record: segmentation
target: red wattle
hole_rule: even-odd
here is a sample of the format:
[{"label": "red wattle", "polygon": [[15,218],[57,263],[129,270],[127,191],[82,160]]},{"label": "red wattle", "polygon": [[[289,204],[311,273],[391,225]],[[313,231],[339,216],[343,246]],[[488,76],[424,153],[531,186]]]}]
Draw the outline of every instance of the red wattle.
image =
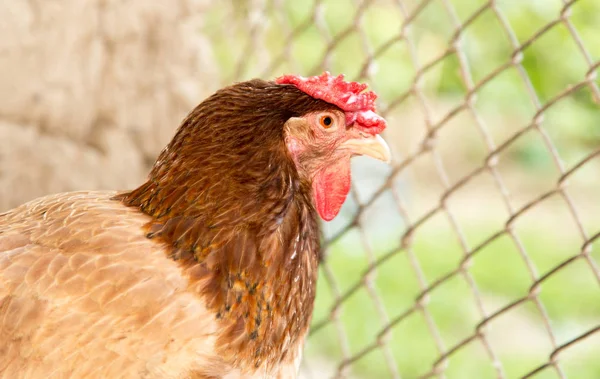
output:
[{"label": "red wattle", "polygon": [[336,164],[327,167],[318,172],[313,180],[313,192],[315,205],[320,217],[326,221],[331,221],[339,212],[349,192],[351,184],[351,173],[349,160],[340,159]]}]

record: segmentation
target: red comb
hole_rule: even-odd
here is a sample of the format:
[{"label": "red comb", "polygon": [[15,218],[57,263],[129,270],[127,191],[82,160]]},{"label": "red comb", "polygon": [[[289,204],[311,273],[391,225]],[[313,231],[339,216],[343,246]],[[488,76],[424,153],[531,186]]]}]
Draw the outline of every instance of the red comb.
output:
[{"label": "red comb", "polygon": [[332,76],[328,71],[319,76],[304,77],[296,75],[285,75],[276,79],[276,83],[281,84],[292,84],[305,93],[317,99],[320,99],[337,106],[345,112],[347,124],[354,123],[367,132],[374,135],[381,133],[386,128],[386,121],[380,116],[376,114],[375,101],[377,96],[373,91],[362,92],[367,88],[366,84],[354,82],[345,82],[344,75]]}]

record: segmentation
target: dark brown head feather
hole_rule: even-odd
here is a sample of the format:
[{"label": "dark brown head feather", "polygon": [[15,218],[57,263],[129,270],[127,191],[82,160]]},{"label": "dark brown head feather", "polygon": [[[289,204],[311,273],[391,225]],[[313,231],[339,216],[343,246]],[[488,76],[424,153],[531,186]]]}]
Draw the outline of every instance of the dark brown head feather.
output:
[{"label": "dark brown head feather", "polygon": [[337,109],[334,105],[312,98],[292,85],[282,85],[260,80],[251,80],[222,89],[197,106],[187,117],[168,146],[163,150],[150,173],[148,181],[138,188],[119,197],[127,205],[136,207],[154,218],[148,227],[148,237],[166,243],[171,257],[180,261],[185,274],[190,276],[190,288],[204,298],[224,327],[218,343],[223,354],[231,357],[232,363],[248,367],[271,366],[286,358],[289,348],[298,345],[308,328],[314,302],[319,248],[318,220],[311,199],[311,185],[306,178],[301,177],[287,151],[284,139],[284,123],[291,117],[299,117],[310,112]]}]

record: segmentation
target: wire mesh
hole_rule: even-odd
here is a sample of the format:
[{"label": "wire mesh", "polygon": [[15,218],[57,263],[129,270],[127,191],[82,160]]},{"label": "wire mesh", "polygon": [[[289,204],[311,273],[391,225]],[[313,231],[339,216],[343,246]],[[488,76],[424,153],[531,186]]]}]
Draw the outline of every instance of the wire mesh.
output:
[{"label": "wire mesh", "polygon": [[[326,70],[368,83],[379,95],[379,113],[389,120],[385,135],[395,157],[391,167],[358,159],[353,170],[353,189],[338,219],[324,226],[323,253],[316,307],[301,372],[304,378],[350,377],[357,378],[577,378],[600,377],[600,299],[600,111],[599,67],[600,63],[600,4],[591,0],[346,0],[242,0],[218,2],[183,0],[174,3],[182,14],[200,11],[196,17],[181,17],[210,41],[221,85],[254,77],[273,78],[286,72],[312,76]],[[119,34],[110,12],[108,17],[98,17],[102,32]],[[161,43],[162,33],[148,37],[147,50]],[[132,18],[132,35],[122,32],[125,38],[137,38],[136,19]],[[118,44],[104,41],[108,57]],[[112,3],[99,1],[99,12]],[[203,64],[213,58],[197,59]],[[119,92],[109,86],[107,93]]]},{"label": "wire mesh", "polygon": [[[565,158],[556,144],[561,135],[548,129],[546,118],[556,117],[565,102],[588,102],[594,114],[586,128],[598,128],[598,50],[588,50],[599,41],[583,39],[571,14],[588,10],[584,0],[524,3],[492,1],[421,0],[333,2],[321,1],[295,3],[275,0],[238,2],[207,8],[207,22],[206,30],[216,45],[223,46],[223,84],[255,76],[270,78],[289,71],[307,75],[346,69],[350,79],[368,82],[376,92],[390,82],[391,90],[380,92],[380,113],[389,119],[388,137],[396,153],[392,167],[376,178],[368,195],[361,194],[360,184],[355,183],[343,222],[326,230],[318,296],[328,301],[318,302],[303,368],[304,377],[550,377],[581,377],[575,366],[588,363],[580,357],[591,352],[600,353],[598,305],[579,297],[578,286],[585,286],[599,301],[600,269],[592,248],[600,239],[600,223],[584,209],[598,200],[599,184],[591,179],[585,198],[570,186],[575,177],[598,177],[600,148],[594,143],[576,157]],[[526,116],[512,121],[494,121],[479,99],[507,88],[493,86],[508,74],[525,103]],[[511,151],[525,140],[534,141],[550,165],[538,183],[533,174],[512,175],[521,169],[507,163]],[[524,65],[530,51],[539,45],[541,49],[561,49],[565,60],[578,62],[567,72],[557,71],[554,77],[531,78],[537,73]],[[550,236],[568,229],[570,236],[551,261],[535,259],[524,229],[538,227]],[[501,40],[503,48],[481,52],[495,55],[492,67],[475,54],[471,45],[481,29]],[[454,76],[460,88],[442,107],[431,90],[431,77]],[[510,272],[519,272],[519,288],[498,300],[485,282],[491,271],[506,272],[507,283],[494,283],[499,288],[513,285]],[[570,307],[593,315],[566,331],[548,308]],[[519,35],[511,23],[511,15],[534,7],[543,10],[541,19],[532,19],[526,35]],[[465,206],[474,214],[494,214],[495,226],[474,231],[464,226]],[[383,237],[371,226],[381,213],[394,213],[396,237]],[[447,247],[418,242],[438,235],[429,231],[450,235],[459,248],[450,260],[446,255]],[[475,143],[478,153],[458,165],[453,155]],[[531,357],[520,363],[509,351],[531,343]],[[566,130],[586,121],[563,119],[549,124]],[[561,33],[560,46],[550,46],[543,40],[552,33]],[[478,257],[495,253],[491,265],[478,269]],[[351,302],[372,310],[367,318],[356,314]],[[549,95],[538,88],[545,83],[556,83],[557,90]],[[348,256],[361,263],[350,271],[342,269]],[[400,280],[379,281],[382,269]],[[513,112],[500,103],[495,115]],[[427,36],[432,28],[445,39]],[[414,283],[404,288],[405,276],[411,276]],[[440,327],[448,319],[456,319],[449,327]],[[557,293],[544,293],[546,287],[557,288]],[[382,245],[380,238],[394,241]],[[554,65],[551,60],[538,65]]]}]

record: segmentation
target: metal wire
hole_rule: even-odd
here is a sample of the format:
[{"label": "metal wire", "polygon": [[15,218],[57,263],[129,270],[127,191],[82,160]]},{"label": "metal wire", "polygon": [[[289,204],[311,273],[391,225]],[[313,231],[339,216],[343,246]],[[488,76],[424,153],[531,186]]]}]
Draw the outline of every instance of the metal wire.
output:
[{"label": "metal wire", "polygon": [[[492,370],[491,377],[507,378],[512,376],[490,338],[489,326],[505,315],[525,306],[536,314],[547,337],[547,356],[538,365],[516,375],[520,377],[532,377],[544,371],[560,378],[567,377],[561,358],[565,352],[600,331],[600,323],[579,334],[559,337],[540,293],[545,283],[579,262],[583,262],[600,285],[600,268],[591,253],[594,242],[600,240],[599,224],[586,229],[578,203],[571,194],[569,181],[575,173],[596,164],[600,156],[599,147],[573,164],[566,164],[545,126],[544,117],[560,103],[587,90],[597,104],[600,100],[597,73],[600,63],[589,51],[571,19],[571,12],[581,1],[562,1],[559,12],[527,38],[518,38],[500,1],[487,1],[460,18],[453,0],[392,1],[378,2],[373,0],[355,1],[348,4],[352,11],[351,21],[339,30],[331,30],[323,12],[332,3],[321,0],[297,4],[303,10],[297,14],[290,10],[290,3],[282,0],[231,2],[228,17],[240,17],[239,31],[225,27],[217,38],[222,43],[232,43],[246,36],[230,75],[223,78],[224,83],[252,76],[273,77],[287,71],[299,72],[306,75],[317,74],[326,69],[333,71],[337,52],[349,38],[358,37],[360,44],[353,56],[360,61],[360,68],[353,79],[370,82],[374,68],[385,54],[397,47],[404,49],[414,72],[409,86],[396,96],[380,98],[380,113],[385,117],[396,114],[411,101],[425,129],[424,136],[409,147],[404,157],[396,160],[381,185],[366,198],[361,198],[356,187],[352,192],[352,202],[356,204],[355,212],[345,226],[326,238],[321,279],[334,299],[324,318],[314,319],[311,337],[326,329],[331,337],[338,340],[339,350],[335,354],[334,378],[352,375],[354,364],[375,351],[381,352],[389,377],[398,379],[403,375],[399,359],[390,347],[394,339],[393,331],[416,316],[425,323],[428,334],[424,339],[431,339],[437,353],[435,359],[422,362],[419,378],[446,377],[452,358],[474,347],[483,353],[478,359],[487,361]],[[565,29],[587,67],[586,74],[550,98],[542,99],[523,63],[525,54],[545,36],[559,28]],[[572,254],[541,273],[516,225],[530,213],[550,201],[560,201],[570,214],[560,222],[574,227],[584,244],[572,247]],[[472,271],[473,262],[485,249],[500,240],[509,240],[518,255],[530,283],[529,291],[492,310],[485,305],[484,296]],[[534,138],[540,142],[551,161],[558,178],[548,189],[517,204],[501,170],[502,156],[525,138]],[[495,138],[488,120],[477,107],[477,99],[483,88],[507,73],[516,74],[533,110],[531,118],[511,135],[501,139]],[[450,203],[455,196],[482,178],[490,179],[506,212],[503,225],[473,245]],[[431,310],[431,296],[457,279],[465,284],[475,309],[477,321],[468,334],[451,343],[444,337]],[[456,237],[462,254],[457,263],[446,267],[443,275],[427,276],[413,238],[435,218],[446,219],[445,228]],[[469,117],[474,127],[473,134],[479,136],[484,154],[471,171],[457,177],[449,174],[447,158],[438,147],[441,134],[460,117]],[[472,26],[484,17],[491,18],[500,26],[493,30],[507,38],[510,49],[504,56],[504,62],[484,75],[475,75],[470,58],[464,48]],[[406,256],[405,263],[415,275],[419,290],[410,306],[392,315],[382,297],[377,282],[379,271],[399,256]],[[405,228],[396,246],[381,255],[375,252],[364,216],[381,198],[390,194],[396,206],[395,212],[402,218]],[[415,168],[424,159],[433,163],[432,175],[442,186],[436,201],[428,203],[428,210],[416,215],[397,180]],[[457,60],[463,91],[459,101],[440,115],[424,84],[426,77],[450,59]],[[350,298],[364,290],[372,303],[364,305],[374,309],[375,319],[365,321],[379,326],[379,331],[371,341],[361,346],[350,346],[345,318],[352,317],[343,311]],[[343,290],[331,261],[332,246],[356,231],[361,245],[355,249],[365,254],[363,273]],[[444,48],[436,57],[424,59],[414,30],[424,28],[421,18],[433,7],[450,20],[453,30]],[[383,3],[397,12],[397,32],[386,37],[386,41],[374,47],[367,36],[363,19],[369,8]],[[318,35],[324,51],[313,66],[303,66],[295,56],[294,47],[298,40],[311,33]],[[308,370],[315,377],[322,377],[318,370]],[[411,340],[399,342],[411,346]],[[306,364],[310,369],[311,363],[308,357]],[[405,124],[397,128],[411,128]]]}]

